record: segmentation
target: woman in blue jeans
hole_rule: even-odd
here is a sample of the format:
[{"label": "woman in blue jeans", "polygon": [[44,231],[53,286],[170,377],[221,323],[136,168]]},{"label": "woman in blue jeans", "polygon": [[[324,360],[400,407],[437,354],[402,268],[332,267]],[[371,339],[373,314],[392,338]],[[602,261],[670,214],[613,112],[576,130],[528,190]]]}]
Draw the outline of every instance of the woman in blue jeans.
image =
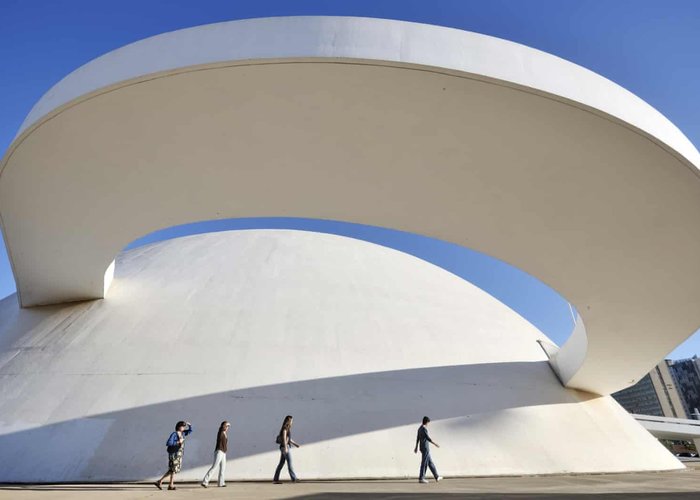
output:
[{"label": "woman in blue jeans", "polygon": [[298,480],[294,472],[292,464],[291,449],[292,444],[298,448],[300,445],[291,439],[291,429],[293,418],[291,415],[287,415],[284,420],[276,441],[279,445],[281,454],[279,463],[276,469],[273,481],[276,484],[281,484],[279,477],[282,468],[286,462],[288,467],[288,471],[291,478],[292,482],[297,482]]}]

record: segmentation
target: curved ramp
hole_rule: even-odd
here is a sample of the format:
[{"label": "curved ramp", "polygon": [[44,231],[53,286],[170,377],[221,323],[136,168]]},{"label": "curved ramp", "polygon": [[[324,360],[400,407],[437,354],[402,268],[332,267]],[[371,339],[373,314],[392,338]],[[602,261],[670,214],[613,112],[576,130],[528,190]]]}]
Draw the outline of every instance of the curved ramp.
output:
[{"label": "curved ramp", "polygon": [[566,385],[603,394],[629,386],[700,326],[700,223],[699,154],[689,141],[658,112],[619,86],[582,68],[542,52],[491,37],[444,28],[377,19],[309,17],[236,21],[167,33],[116,50],[80,68],[50,90],[35,107],[0,165],[0,216],[23,307],[103,297],[109,285],[114,256],[127,243],[154,230],[181,223],[229,217],[286,216],[332,219],[399,229],[446,240],[487,253],[527,271],[556,289],[578,308],[589,331],[563,347],[554,363]]}]

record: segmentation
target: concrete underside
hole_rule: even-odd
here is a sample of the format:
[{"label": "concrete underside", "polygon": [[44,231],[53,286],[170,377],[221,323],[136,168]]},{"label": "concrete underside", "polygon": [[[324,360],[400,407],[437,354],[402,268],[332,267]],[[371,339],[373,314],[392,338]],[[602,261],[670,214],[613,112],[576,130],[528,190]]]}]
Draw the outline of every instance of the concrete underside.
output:
[{"label": "concrete underside", "polygon": [[294,231],[243,231],[208,234],[168,241],[120,254],[108,300],[21,310],[13,297],[0,304],[0,482],[29,482],[143,480],[160,476],[167,466],[164,442],[178,419],[191,420],[196,430],[186,443],[182,480],[199,480],[210,464],[217,425],[224,418],[232,422],[227,476],[231,479],[271,479],[278,456],[273,439],[285,414],[295,415],[294,438],[303,445],[293,452],[297,471],[302,478],[408,477],[417,475],[418,458],[411,452],[420,418],[430,414],[432,437],[443,446],[433,454],[442,475],[504,475],[666,470],[684,467],[612,399],[564,388],[556,379],[537,341],[548,339],[524,319],[478,288],[428,263],[390,249],[342,237]]}]

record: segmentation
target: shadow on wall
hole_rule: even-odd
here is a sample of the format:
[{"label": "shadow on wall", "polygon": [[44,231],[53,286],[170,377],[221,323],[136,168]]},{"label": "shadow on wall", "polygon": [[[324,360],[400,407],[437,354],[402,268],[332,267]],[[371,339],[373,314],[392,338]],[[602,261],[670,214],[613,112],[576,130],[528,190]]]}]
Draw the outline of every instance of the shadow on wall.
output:
[{"label": "shadow on wall", "polygon": [[[29,429],[0,434],[0,481],[21,482],[141,480],[161,474],[165,465],[165,442],[176,421],[186,419],[193,423],[195,431],[186,442],[185,469],[210,464],[218,424],[225,419],[231,421],[229,461],[277,450],[274,441],[284,414],[295,415],[294,440],[304,444],[318,443],[339,438],[413,424],[417,427],[422,416],[427,413],[435,421],[459,417],[468,417],[453,425],[478,425],[490,413],[517,407],[576,403],[596,397],[562,388],[546,361],[536,362],[512,362],[409,369],[306,380],[222,392],[121,410]],[[385,447],[388,454],[395,446],[411,449],[415,436],[413,427],[404,441]],[[84,396],[76,393],[76,400]]]}]

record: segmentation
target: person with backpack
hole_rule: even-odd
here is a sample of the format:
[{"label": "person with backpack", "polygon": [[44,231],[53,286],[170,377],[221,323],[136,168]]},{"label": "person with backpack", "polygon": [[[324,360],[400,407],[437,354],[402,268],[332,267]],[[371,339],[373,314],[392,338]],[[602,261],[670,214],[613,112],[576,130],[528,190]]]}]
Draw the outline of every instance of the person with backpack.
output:
[{"label": "person with backpack", "polygon": [[423,416],[422,424],[418,429],[414,453],[418,452],[419,446],[422,455],[419,476],[419,483],[428,483],[429,481],[425,478],[426,470],[429,467],[436,481],[440,482],[443,478],[439,475],[430,455],[430,448],[429,444],[432,444],[439,448],[439,445],[430,438],[427,427],[430,421],[429,417]]},{"label": "person with backpack", "polygon": [[291,415],[287,415],[284,420],[282,426],[276,439],[276,442],[279,446],[281,454],[279,463],[275,472],[273,482],[275,484],[281,484],[279,477],[282,467],[286,461],[288,467],[288,471],[292,482],[297,482],[298,480],[292,466],[291,447],[292,445],[300,448],[299,444],[292,440],[291,435],[291,430],[293,418]]},{"label": "person with backpack", "polygon": [[175,432],[172,432],[166,443],[166,447],[168,455],[168,470],[159,480],[155,482],[155,486],[162,491],[162,482],[168,476],[170,476],[168,490],[176,490],[174,483],[174,478],[175,474],[180,472],[182,466],[182,462],[184,454],[184,445],[185,437],[193,432],[193,427],[189,422],[183,421],[179,421],[175,427]]},{"label": "person with backpack", "polygon": [[227,434],[231,424],[227,421],[223,421],[218,431],[215,449],[214,460],[212,465],[200,483],[202,487],[207,488],[210,480],[211,474],[219,467],[218,482],[218,487],[226,487],[225,480],[226,458],[228,438]]}]

